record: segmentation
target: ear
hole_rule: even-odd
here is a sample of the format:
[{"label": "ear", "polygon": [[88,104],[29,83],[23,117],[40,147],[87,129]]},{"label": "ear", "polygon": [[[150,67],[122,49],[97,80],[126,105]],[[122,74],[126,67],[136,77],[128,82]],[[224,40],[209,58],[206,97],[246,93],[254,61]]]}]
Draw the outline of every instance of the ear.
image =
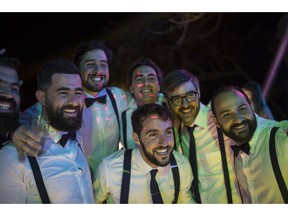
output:
[{"label": "ear", "polygon": [[220,128],[220,127],[219,123],[217,119],[213,114],[211,117],[213,121],[218,128]]},{"label": "ear", "polygon": [[132,131],[132,136],[134,141],[135,141],[136,144],[140,146],[140,139],[137,133],[133,132]]},{"label": "ear", "polygon": [[37,90],[35,94],[38,101],[39,102],[44,106],[45,104],[46,95],[44,91],[41,90]]}]

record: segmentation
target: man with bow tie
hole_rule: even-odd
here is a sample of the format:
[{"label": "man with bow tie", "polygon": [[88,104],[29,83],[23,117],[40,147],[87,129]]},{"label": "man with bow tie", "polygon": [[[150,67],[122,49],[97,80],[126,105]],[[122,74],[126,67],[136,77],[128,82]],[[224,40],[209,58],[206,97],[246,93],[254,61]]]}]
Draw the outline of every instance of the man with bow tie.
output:
[{"label": "man with bow tie", "polygon": [[[73,60],[77,67],[79,68],[83,85],[86,108],[83,111],[83,123],[80,132],[83,138],[84,148],[85,156],[86,154],[92,173],[95,170],[102,158],[118,150],[119,149],[120,131],[121,118],[120,117],[121,113],[127,109],[131,100],[131,94],[117,87],[106,87],[109,80],[109,65],[112,59],[112,52],[102,41],[94,40],[81,42],[73,54]],[[41,150],[41,145],[37,142],[21,127],[16,132],[13,139],[18,148],[31,155],[36,156]],[[23,112],[20,117],[21,124],[27,122],[31,115],[38,113],[41,106],[40,106],[39,102]]]},{"label": "man with bow tie", "polygon": [[216,124],[221,128],[224,134],[234,140],[236,144],[231,146],[234,152],[235,160],[235,168],[236,174],[239,184],[242,197],[244,203],[288,203],[288,192],[287,188],[288,184],[288,139],[284,130],[278,128],[268,122],[269,120],[260,119],[253,111],[248,98],[242,90],[236,87],[229,86],[219,89],[214,95],[211,101],[211,106],[215,119]]},{"label": "man with bow tie", "polygon": [[15,146],[11,143],[4,146],[0,152],[0,183],[0,203],[94,203],[91,176],[88,163],[83,151],[83,143],[82,138],[79,132],[82,122],[82,113],[84,105],[83,100],[83,91],[81,77],[78,69],[71,61],[63,59],[55,59],[48,62],[41,70],[38,74],[36,97],[41,106],[44,120],[49,126],[48,134],[44,142],[41,155],[37,158],[33,157],[24,157],[22,161],[18,161],[18,154]]}]

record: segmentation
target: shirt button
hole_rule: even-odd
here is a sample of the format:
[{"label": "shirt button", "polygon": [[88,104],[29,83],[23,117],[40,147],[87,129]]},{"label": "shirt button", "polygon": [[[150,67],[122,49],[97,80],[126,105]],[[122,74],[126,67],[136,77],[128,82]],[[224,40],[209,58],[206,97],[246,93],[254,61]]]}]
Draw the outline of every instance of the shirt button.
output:
[{"label": "shirt button", "polygon": [[77,172],[78,176],[79,175],[83,174],[83,168],[82,170],[79,166]]}]

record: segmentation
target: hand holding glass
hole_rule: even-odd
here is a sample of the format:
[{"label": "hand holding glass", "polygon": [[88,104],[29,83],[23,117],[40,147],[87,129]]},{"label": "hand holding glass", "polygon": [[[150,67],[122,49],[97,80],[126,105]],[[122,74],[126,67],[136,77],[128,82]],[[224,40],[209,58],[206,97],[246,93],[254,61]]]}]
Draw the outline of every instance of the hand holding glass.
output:
[{"label": "hand holding glass", "polygon": [[39,139],[39,143],[43,146],[45,143],[46,139],[48,135],[48,133],[49,125],[47,121],[46,122],[42,116],[32,116],[29,122],[29,129],[33,131],[34,133],[34,134],[38,135]]}]

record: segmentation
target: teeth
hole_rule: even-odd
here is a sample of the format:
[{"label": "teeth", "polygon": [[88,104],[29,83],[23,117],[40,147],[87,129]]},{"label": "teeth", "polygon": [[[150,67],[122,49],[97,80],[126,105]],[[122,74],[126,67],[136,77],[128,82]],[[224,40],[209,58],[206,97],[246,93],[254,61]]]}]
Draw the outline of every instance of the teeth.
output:
[{"label": "teeth", "polygon": [[94,77],[90,79],[93,79],[91,80],[98,82],[102,80],[104,78],[102,77]]},{"label": "teeth", "polygon": [[155,151],[160,154],[164,154],[168,152],[168,149],[166,147],[165,149],[160,149]]},{"label": "teeth", "polygon": [[0,109],[10,110],[9,109],[11,108],[11,105],[6,103],[0,103]]},{"label": "teeth", "polygon": [[64,111],[69,113],[73,113],[77,110],[73,109],[66,109]]},{"label": "teeth", "polygon": [[150,90],[144,90],[141,92],[146,93],[150,93],[152,91]]},{"label": "teeth", "polygon": [[181,111],[184,113],[188,113],[192,110],[190,109],[186,109]]}]

